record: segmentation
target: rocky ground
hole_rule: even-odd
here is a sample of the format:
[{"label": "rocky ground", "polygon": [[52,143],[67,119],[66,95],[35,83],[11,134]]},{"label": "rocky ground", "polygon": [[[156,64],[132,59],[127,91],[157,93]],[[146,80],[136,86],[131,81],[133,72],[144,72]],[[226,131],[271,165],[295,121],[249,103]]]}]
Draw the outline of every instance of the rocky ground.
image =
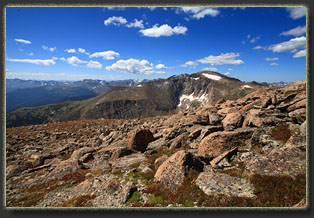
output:
[{"label": "rocky ground", "polygon": [[306,207],[306,169],[307,165],[306,126],[306,82],[297,82],[283,88],[259,90],[235,101],[226,101],[222,99],[212,105],[193,107],[170,116],[122,120],[107,120],[103,119],[55,123],[11,128],[7,128],[6,149],[6,207],[13,207]]}]

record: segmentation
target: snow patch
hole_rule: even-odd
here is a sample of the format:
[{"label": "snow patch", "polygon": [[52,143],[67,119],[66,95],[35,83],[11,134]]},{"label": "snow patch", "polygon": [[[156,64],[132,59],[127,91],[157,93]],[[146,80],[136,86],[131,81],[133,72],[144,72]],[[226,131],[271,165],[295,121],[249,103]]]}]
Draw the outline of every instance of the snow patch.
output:
[{"label": "snow patch", "polygon": [[137,87],[142,87],[141,83],[140,85],[137,85]]},{"label": "snow patch", "polygon": [[219,81],[221,78],[220,76],[209,74],[205,73],[201,74],[210,79]]},{"label": "snow patch", "polygon": [[197,78],[193,78],[191,79],[197,80],[200,78],[198,77]]},{"label": "snow patch", "polygon": [[[177,105],[178,107],[182,106],[182,104],[185,100],[189,100],[191,102],[195,100],[203,101],[208,99],[207,98],[207,97],[205,93],[204,92],[201,96],[197,97],[199,96],[194,96],[194,91],[192,94],[188,95],[182,94],[179,99],[180,101],[181,102]],[[189,107],[190,106],[187,106],[187,110]]]},{"label": "snow patch", "polygon": [[240,87],[244,88],[253,88],[251,86],[247,85],[244,85]]}]

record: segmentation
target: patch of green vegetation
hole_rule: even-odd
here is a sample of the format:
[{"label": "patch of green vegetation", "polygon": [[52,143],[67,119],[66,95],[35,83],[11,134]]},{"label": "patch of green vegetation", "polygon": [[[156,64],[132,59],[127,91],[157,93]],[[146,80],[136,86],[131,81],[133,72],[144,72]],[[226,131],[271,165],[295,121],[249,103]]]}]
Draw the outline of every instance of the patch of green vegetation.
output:
[{"label": "patch of green vegetation", "polygon": [[286,123],[282,123],[280,124],[279,124],[275,127],[271,129],[268,133],[271,136],[276,140],[277,140],[283,143],[286,143],[287,141],[291,136],[291,132],[288,125]]},{"label": "patch of green vegetation", "polygon": [[137,191],[135,191],[132,195],[128,201],[128,202],[133,203],[139,203],[141,200],[141,193]]},{"label": "patch of green vegetation", "polygon": [[149,194],[148,196],[147,194],[147,199],[148,199],[147,203],[151,205],[153,205],[157,204],[162,205],[163,203],[163,199],[164,201],[163,197],[159,196],[156,197],[154,194]]}]

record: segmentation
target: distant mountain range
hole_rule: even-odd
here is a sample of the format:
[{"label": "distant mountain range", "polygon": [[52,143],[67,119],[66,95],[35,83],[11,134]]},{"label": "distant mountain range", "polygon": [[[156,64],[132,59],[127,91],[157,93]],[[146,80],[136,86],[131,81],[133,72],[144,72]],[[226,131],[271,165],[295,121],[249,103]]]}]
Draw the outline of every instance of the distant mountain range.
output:
[{"label": "distant mountain range", "polygon": [[82,100],[97,96],[99,94],[107,91],[115,87],[120,86],[135,86],[141,84],[147,80],[124,80],[114,81],[92,80],[88,79],[80,81],[71,82],[61,81],[40,81],[32,80],[10,79],[6,79],[6,111],[9,112],[22,107],[35,107],[50,104],[67,101],[75,101]]},{"label": "distant mountain range", "polygon": [[[208,104],[213,103],[222,98],[227,99],[237,99],[255,90],[266,88],[262,85],[254,83],[247,83],[215,72],[207,71],[202,71],[191,75],[185,74],[170,77],[166,79],[158,79],[147,81],[136,81],[132,80],[108,82],[104,82],[96,80],[86,80],[69,84],[62,83],[58,86],[54,86],[49,90],[49,86],[45,85],[38,87],[28,88],[35,90],[44,87],[48,89],[47,96],[57,96],[57,100],[66,99],[75,99],[81,101],[69,101],[35,107],[26,107],[15,110],[7,114],[7,127],[15,126],[77,120],[105,118],[110,119],[149,117],[160,115],[165,115],[172,114],[178,111],[203,104]],[[13,95],[8,94],[16,93],[18,90],[7,93],[13,102]],[[45,94],[41,96],[35,99],[40,99],[44,98]],[[27,96],[34,99],[31,93]]]}]

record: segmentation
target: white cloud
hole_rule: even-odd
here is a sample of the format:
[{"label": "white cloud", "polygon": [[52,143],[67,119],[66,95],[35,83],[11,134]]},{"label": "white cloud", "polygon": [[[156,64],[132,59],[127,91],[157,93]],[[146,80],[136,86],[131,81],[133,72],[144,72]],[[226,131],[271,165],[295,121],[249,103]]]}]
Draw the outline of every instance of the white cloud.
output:
[{"label": "white cloud", "polygon": [[44,45],[42,47],[43,49],[48,51],[53,52],[55,51],[56,47],[52,47],[50,48]]},{"label": "white cloud", "polygon": [[102,63],[101,65],[98,61],[94,61],[90,60],[86,66],[89,68],[101,69],[102,67]]},{"label": "white cloud", "polygon": [[228,72],[227,71],[224,75],[228,76],[229,75],[231,74]]},{"label": "white cloud", "polygon": [[253,49],[255,50],[262,49],[264,48],[261,46],[255,46]]},{"label": "white cloud", "polygon": [[218,72],[218,69],[214,67],[205,67],[207,68],[203,68],[202,71],[211,71]]},{"label": "white cloud", "polygon": [[295,28],[285,32],[284,32],[279,35],[289,36],[287,35],[297,36],[304,35],[302,34],[306,33],[306,26],[299,26]]},{"label": "white cloud", "polygon": [[204,64],[217,65],[233,64],[234,65],[244,64],[243,60],[238,59],[234,59],[239,56],[240,56],[239,53],[229,53],[223,54],[224,53],[220,54],[222,55],[216,56],[211,55],[202,59],[196,60],[199,62]]},{"label": "white cloud", "polygon": [[58,60],[58,58],[56,57],[52,57],[53,60]]},{"label": "white cloud", "polygon": [[249,33],[247,36],[247,39],[251,39],[249,38],[251,37]]},{"label": "white cloud", "polygon": [[266,61],[272,61],[279,60],[279,58],[275,57],[273,58],[265,58]]},{"label": "white cloud", "polygon": [[125,7],[104,7],[105,9],[112,10],[121,10],[119,11],[125,10]]},{"label": "white cloud", "polygon": [[304,7],[288,7],[285,9],[289,12],[289,16],[293,19],[298,19],[306,15],[306,8]]},{"label": "white cloud", "polygon": [[76,53],[76,50],[74,49],[65,49],[67,50],[63,50],[69,53]]},{"label": "white cloud", "polygon": [[293,57],[296,58],[301,57],[305,57],[306,55],[306,50],[304,49],[305,50],[301,50],[295,53]]},{"label": "white cloud", "polygon": [[192,61],[188,61],[184,64],[183,64],[179,66],[184,67],[194,68],[195,69],[198,64],[196,62]]},{"label": "white cloud", "polygon": [[14,62],[32,63],[34,64],[41,65],[50,66],[55,64],[55,61],[51,59],[42,60],[40,59],[7,59],[7,61]]},{"label": "white cloud", "polygon": [[33,56],[35,54],[32,52],[28,54],[30,55],[28,56]]},{"label": "white cloud", "polygon": [[83,61],[76,57],[77,56],[73,56],[71,57],[66,59],[66,61],[70,64],[71,64],[76,67],[80,64],[88,63],[86,62],[88,61]]},{"label": "white cloud", "polygon": [[116,52],[109,50],[110,51],[98,52],[94,53],[90,55],[89,54],[89,58],[97,57],[101,57],[105,60],[113,60],[120,55],[118,52]]},{"label": "white cloud", "polygon": [[163,64],[159,64],[154,67],[157,69],[167,69],[167,67]]},{"label": "white cloud", "polygon": [[112,17],[111,17],[104,21],[104,25],[111,25],[111,24],[116,26],[120,26],[120,24],[126,24],[127,22],[128,21],[124,18],[120,16],[118,17],[114,16]]},{"label": "white cloud", "polygon": [[22,39],[14,39],[15,41],[25,44],[31,44],[31,41]]},{"label": "white cloud", "polygon": [[298,50],[307,48],[306,47],[306,37],[303,36],[301,37],[294,38],[288,41],[287,41],[277,44],[272,45],[267,48],[268,50],[272,50],[274,52],[285,52],[289,51],[291,52],[295,52]]},{"label": "white cloud", "polygon": [[127,60],[120,60],[110,66],[108,66],[107,65],[106,70],[111,71],[117,71],[125,73],[138,74],[163,74],[166,72],[158,71],[154,71],[154,65],[146,60],[145,59],[141,60],[131,58]]},{"label": "white cloud", "polygon": [[143,20],[139,20],[135,19],[133,23],[130,23],[126,25],[128,28],[133,28],[131,27],[140,28],[142,29],[143,27],[144,29]]},{"label": "white cloud", "polygon": [[147,9],[148,9],[152,11],[153,11],[157,8],[155,7],[136,7],[139,9],[144,9],[142,8]]},{"label": "white cloud", "polygon": [[226,69],[229,71],[230,71],[234,70],[231,68]]},{"label": "white cloud", "polygon": [[220,14],[220,11],[214,8],[208,7],[181,7],[181,10],[186,13],[191,15],[193,19],[199,19],[203,18],[208,15],[215,17]]},{"label": "white cloud", "polygon": [[87,50],[80,48],[78,48],[78,52],[81,53],[83,53],[89,55],[89,53],[85,51]]},{"label": "white cloud", "polygon": [[280,64],[274,63],[270,63],[271,66],[275,66]]},{"label": "white cloud", "polygon": [[152,28],[140,30],[140,31],[144,36],[151,37],[169,36],[176,34],[186,34],[184,33],[188,30],[186,27],[182,26],[176,26],[173,28],[170,26],[166,24],[163,25],[158,27],[158,25],[157,24],[152,27]]},{"label": "white cloud", "polygon": [[65,61],[67,60],[63,57],[61,57],[60,60]]},{"label": "white cloud", "polygon": [[251,39],[250,42],[251,43],[253,43],[260,39],[260,37],[255,37]]}]

